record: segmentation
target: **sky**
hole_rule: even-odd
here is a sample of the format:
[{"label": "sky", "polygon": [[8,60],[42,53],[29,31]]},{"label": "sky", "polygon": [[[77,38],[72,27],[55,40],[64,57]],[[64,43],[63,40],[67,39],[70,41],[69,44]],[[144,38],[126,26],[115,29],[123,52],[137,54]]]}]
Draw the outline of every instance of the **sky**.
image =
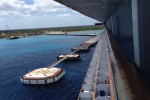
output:
[{"label": "sky", "polygon": [[81,14],[73,10],[52,0],[0,0],[0,30],[6,30],[5,25],[9,25],[9,29],[18,29],[37,28],[41,28],[54,27],[71,26],[88,25],[92,25],[97,22],[96,20],[92,19]]}]

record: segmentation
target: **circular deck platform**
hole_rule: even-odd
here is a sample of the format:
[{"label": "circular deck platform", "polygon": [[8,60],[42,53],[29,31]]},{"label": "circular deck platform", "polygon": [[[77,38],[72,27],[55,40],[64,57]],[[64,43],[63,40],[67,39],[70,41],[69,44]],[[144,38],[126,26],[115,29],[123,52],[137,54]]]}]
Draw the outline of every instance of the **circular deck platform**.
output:
[{"label": "circular deck platform", "polygon": [[55,82],[59,80],[65,73],[65,71],[64,71],[60,68],[40,68],[35,70],[34,70],[26,74],[20,78],[21,82],[25,84],[46,84]]}]

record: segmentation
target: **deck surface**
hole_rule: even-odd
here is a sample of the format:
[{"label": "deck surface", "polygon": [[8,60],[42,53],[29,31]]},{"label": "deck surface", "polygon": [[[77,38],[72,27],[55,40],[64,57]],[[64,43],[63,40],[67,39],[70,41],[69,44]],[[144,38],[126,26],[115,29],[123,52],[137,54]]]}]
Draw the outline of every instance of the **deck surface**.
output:
[{"label": "deck surface", "polygon": [[50,68],[52,69],[46,68],[41,68],[34,70],[30,72],[23,76],[26,80],[26,78],[32,79],[33,78],[38,78],[36,79],[40,78],[43,78],[48,76],[52,76],[57,73],[60,69],[61,68]]}]

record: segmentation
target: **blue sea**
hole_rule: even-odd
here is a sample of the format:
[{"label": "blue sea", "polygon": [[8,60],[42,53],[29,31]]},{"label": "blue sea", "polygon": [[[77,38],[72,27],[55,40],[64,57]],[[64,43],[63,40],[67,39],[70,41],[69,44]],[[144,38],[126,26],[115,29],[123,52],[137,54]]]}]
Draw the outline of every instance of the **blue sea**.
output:
[{"label": "blue sea", "polygon": [[[84,53],[80,53],[81,57],[81,60],[77,61],[65,61],[56,66],[62,68],[66,73],[64,77],[57,82],[51,84],[43,85],[26,85],[21,83],[20,81],[20,77],[28,72],[38,68],[46,67],[56,61],[57,61],[57,56],[61,55],[62,54],[67,54],[71,52],[71,48],[74,47],[78,46],[85,41],[93,37],[88,36],[66,36],[60,35],[62,36],[56,35],[35,35],[37,36],[33,36],[11,40],[7,39],[0,39],[0,100],[76,100],[78,96],[80,90],[87,70],[89,64],[95,47],[92,47],[89,52]],[[89,32],[93,33],[94,32],[100,33],[102,31],[98,30],[94,30],[96,31],[84,31],[85,33]],[[72,32],[75,33],[84,33],[81,31],[77,32]]]}]

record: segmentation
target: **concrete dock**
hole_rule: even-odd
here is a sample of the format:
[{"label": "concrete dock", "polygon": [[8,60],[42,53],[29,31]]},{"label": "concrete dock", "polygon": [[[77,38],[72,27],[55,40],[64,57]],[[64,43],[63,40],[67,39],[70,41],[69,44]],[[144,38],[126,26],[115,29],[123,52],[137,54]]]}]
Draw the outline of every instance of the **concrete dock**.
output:
[{"label": "concrete dock", "polygon": [[90,46],[94,45],[95,44],[96,44],[99,39],[99,36],[95,36],[95,37],[84,42],[84,43],[77,47],[71,49],[72,51],[76,51],[77,49],[77,52],[81,52],[88,51]]},{"label": "concrete dock", "polygon": [[67,59],[65,60],[79,60],[80,59],[80,55],[78,54],[73,54],[69,55],[63,55],[57,56],[57,60],[61,59],[67,56]]},{"label": "concrete dock", "polygon": [[60,33],[45,33],[45,35],[59,35],[72,36],[98,36],[100,34],[93,34],[95,33],[91,34],[69,34],[67,33],[64,32]]}]

